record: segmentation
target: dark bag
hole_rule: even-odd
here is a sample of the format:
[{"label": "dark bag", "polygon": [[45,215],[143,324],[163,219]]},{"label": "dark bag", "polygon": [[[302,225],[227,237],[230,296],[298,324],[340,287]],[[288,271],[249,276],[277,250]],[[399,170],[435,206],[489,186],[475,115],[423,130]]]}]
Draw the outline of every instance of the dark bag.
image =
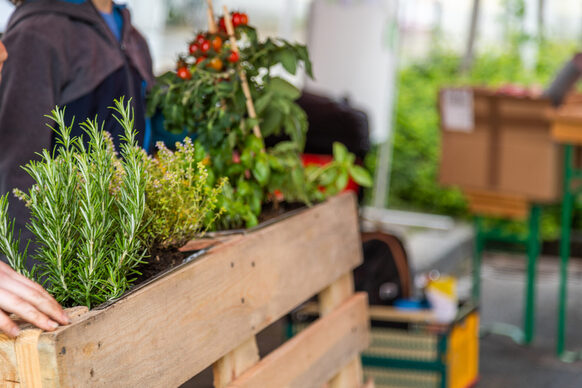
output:
[{"label": "dark bag", "polygon": [[[343,144],[362,161],[370,148],[369,129],[367,114],[350,106],[346,99],[338,101],[320,95],[304,92],[296,102],[306,113],[309,126],[304,153],[331,155],[333,142],[337,141]],[[268,146],[272,146],[286,137],[271,137],[266,140]]]}]

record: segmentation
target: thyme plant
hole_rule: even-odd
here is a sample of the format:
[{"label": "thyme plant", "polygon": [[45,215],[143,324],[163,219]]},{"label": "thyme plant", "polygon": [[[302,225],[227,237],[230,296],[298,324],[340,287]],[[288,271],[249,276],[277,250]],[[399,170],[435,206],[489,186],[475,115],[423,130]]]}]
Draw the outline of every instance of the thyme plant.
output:
[{"label": "thyme plant", "polygon": [[181,143],[176,143],[176,151],[171,151],[161,141],[157,145],[158,151],[156,157],[149,159],[148,170],[148,181],[146,189],[147,197],[147,210],[150,215],[151,221],[148,225],[146,235],[150,237],[154,246],[165,248],[180,246],[197,235],[206,232],[224,210],[218,206],[220,196],[227,179],[221,178],[215,186],[215,177],[209,174],[207,167],[209,161],[201,146],[196,147],[188,137]]}]

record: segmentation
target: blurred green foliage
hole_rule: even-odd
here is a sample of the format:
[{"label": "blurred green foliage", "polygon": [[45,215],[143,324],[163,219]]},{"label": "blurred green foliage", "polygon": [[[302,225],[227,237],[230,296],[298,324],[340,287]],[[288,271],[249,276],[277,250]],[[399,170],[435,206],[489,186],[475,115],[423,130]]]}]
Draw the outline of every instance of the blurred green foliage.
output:
[{"label": "blurred green foliage", "polygon": [[[435,48],[426,60],[406,65],[399,71],[399,78],[395,128],[393,140],[393,152],[389,199],[390,207],[400,208],[463,217],[469,217],[466,204],[460,191],[440,186],[438,182],[438,168],[440,153],[439,121],[436,103],[439,88],[446,86],[468,85],[477,86],[497,86],[508,83],[544,87],[548,85],[557,71],[575,53],[576,45],[570,42],[539,41],[522,37],[509,39],[502,47],[493,47],[478,54],[475,58],[471,70],[466,74],[459,74],[460,55],[444,48]],[[559,215],[557,206],[543,211],[542,232],[544,238],[553,238],[559,234]],[[525,224],[515,223],[508,228],[513,231],[525,231]],[[523,59],[525,49],[534,56],[528,65]],[[374,169],[373,152],[366,162],[367,168]],[[582,209],[582,204],[577,204],[578,209]]]}]

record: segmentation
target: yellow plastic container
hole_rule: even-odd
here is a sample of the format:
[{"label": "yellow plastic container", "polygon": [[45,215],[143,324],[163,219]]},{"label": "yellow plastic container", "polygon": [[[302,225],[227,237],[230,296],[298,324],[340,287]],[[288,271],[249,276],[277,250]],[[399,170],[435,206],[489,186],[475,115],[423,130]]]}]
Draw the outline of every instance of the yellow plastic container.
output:
[{"label": "yellow plastic container", "polygon": [[478,376],[479,354],[479,316],[477,311],[473,311],[463,320],[454,324],[449,341],[449,348],[447,352],[447,364],[449,380],[447,386],[450,388],[463,388],[473,386],[477,381]]}]

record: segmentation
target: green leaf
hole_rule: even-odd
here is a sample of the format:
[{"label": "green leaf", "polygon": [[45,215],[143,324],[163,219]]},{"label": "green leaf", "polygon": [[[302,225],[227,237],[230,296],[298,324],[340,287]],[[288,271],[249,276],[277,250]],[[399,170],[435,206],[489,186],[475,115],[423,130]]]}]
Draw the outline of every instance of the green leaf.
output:
[{"label": "green leaf", "polygon": [[333,155],[335,160],[341,163],[347,161],[348,155],[348,151],[346,147],[346,146],[341,143],[337,142],[333,142]]},{"label": "green leaf", "polygon": [[240,156],[240,164],[246,168],[250,168],[252,165],[253,157],[253,153],[249,147],[245,148]]},{"label": "green leaf", "polygon": [[287,72],[293,75],[295,75],[297,68],[297,58],[291,50],[284,48],[282,48],[277,54],[276,58],[282,65]]},{"label": "green leaf", "polygon": [[300,127],[297,127],[296,123],[293,116],[287,116],[283,121],[285,133],[290,136],[291,140],[298,145],[302,149],[305,143],[305,135]]},{"label": "green leaf", "polygon": [[371,187],[373,184],[373,180],[370,174],[367,170],[360,166],[354,165],[349,167],[349,171],[350,175],[355,182],[359,185],[365,187]]},{"label": "green leaf", "polygon": [[229,175],[227,176],[232,177],[238,175],[243,174],[245,169],[241,164],[231,164],[233,165],[229,165],[226,170],[226,175]]},{"label": "green leaf", "polygon": [[251,186],[248,182],[243,179],[240,179],[238,183],[237,188],[238,194],[242,197],[244,197],[252,194],[252,190]]},{"label": "green leaf", "polygon": [[306,46],[302,45],[298,45],[297,48],[299,55],[304,64],[306,73],[307,73],[309,77],[313,79],[312,66]]},{"label": "green leaf", "polygon": [[296,189],[301,191],[304,190],[305,181],[305,177],[303,173],[303,170],[298,168],[299,169],[296,169],[292,170],[292,182]]},{"label": "green leaf", "polygon": [[258,115],[261,115],[265,110],[268,106],[273,96],[273,93],[269,92],[263,93],[260,97],[255,100],[255,109]]},{"label": "green leaf", "polygon": [[279,77],[275,77],[270,80],[268,87],[269,90],[274,93],[288,98],[292,100],[296,100],[301,94],[300,90],[288,82],[283,79]]},{"label": "green leaf", "polygon": [[268,182],[270,174],[270,167],[267,159],[265,154],[261,154],[256,158],[256,162],[252,171],[253,175],[257,180],[257,181],[261,186],[265,186]]},{"label": "green leaf", "polygon": [[283,170],[283,166],[281,162],[277,157],[270,155],[268,155],[269,164],[271,168],[271,169],[278,170]]},{"label": "green leaf", "polygon": [[261,199],[263,199],[259,196],[253,195],[249,198],[249,203],[251,210],[254,214],[260,214],[261,210]]},{"label": "green leaf", "polygon": [[229,133],[227,138],[229,147],[230,149],[234,149],[236,145],[236,138],[237,140],[236,132],[233,132]]},{"label": "green leaf", "polygon": [[298,152],[298,148],[296,144],[292,142],[288,141],[284,141],[275,145],[271,150],[272,153],[280,154],[289,153],[294,153]]},{"label": "green leaf", "polygon": [[257,225],[258,224],[258,220],[255,214],[254,214],[250,211],[248,211],[244,218],[245,218],[245,222],[246,228],[251,228]]},{"label": "green leaf", "polygon": [[348,172],[346,170],[342,170],[338,176],[335,182],[335,187],[338,192],[341,191],[346,188],[347,184],[348,184],[349,176]]},{"label": "green leaf", "polygon": [[216,87],[217,91],[223,93],[228,94],[226,93],[231,93],[234,89],[233,83],[229,81],[222,81],[218,83]]},{"label": "green leaf", "polygon": [[276,109],[268,109],[263,118],[263,122],[261,124],[261,131],[264,136],[269,136],[274,134],[278,134],[280,129],[282,117],[283,117],[280,111]]},{"label": "green leaf", "polygon": [[317,181],[318,184],[323,186],[327,186],[333,183],[334,182],[338,179],[338,172],[337,168],[333,168],[326,171],[322,174],[321,175]]},{"label": "green leaf", "polygon": [[255,152],[257,154],[263,150],[264,146],[264,144],[263,140],[253,135],[249,135],[245,143],[245,147],[251,151]]},{"label": "green leaf", "polygon": [[284,116],[286,116],[290,114],[291,110],[290,104],[293,103],[293,102],[286,98],[277,98],[273,100],[273,104],[281,111]]},{"label": "green leaf", "polygon": [[251,129],[255,127],[253,126],[259,125],[259,120],[255,118],[247,118],[245,122],[245,129]]}]

